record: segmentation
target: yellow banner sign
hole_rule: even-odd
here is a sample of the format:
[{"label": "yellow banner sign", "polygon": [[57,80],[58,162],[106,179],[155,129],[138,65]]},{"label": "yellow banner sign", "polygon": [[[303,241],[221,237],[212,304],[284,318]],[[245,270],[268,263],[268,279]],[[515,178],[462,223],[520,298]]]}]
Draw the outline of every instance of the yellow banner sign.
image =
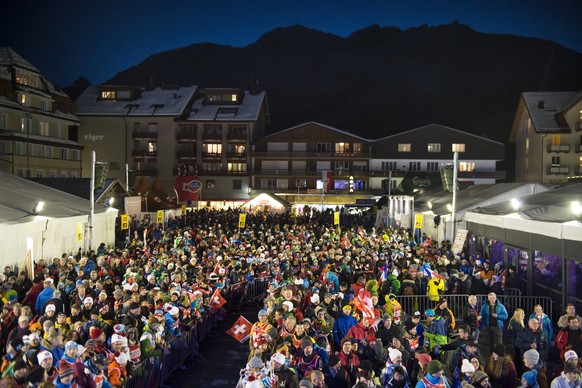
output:
[{"label": "yellow banner sign", "polygon": [[334,225],[339,225],[340,223],[340,212],[334,212]]},{"label": "yellow banner sign", "polygon": [[77,225],[77,242],[81,242],[83,238],[83,231],[82,224],[80,221]]},{"label": "yellow banner sign", "polygon": [[159,223],[163,223],[164,217],[164,211],[162,210],[158,210],[157,213],[157,221],[155,222]]},{"label": "yellow banner sign", "polygon": [[186,215],[186,211],[187,211],[186,205],[182,205],[182,215],[184,216]]},{"label": "yellow banner sign", "polygon": [[291,217],[294,218],[296,217],[297,213],[297,209],[296,207],[292,207],[291,212]]},{"label": "yellow banner sign", "polygon": [[126,230],[129,228],[128,215],[129,214],[122,214],[121,217],[121,230]]},{"label": "yellow banner sign", "polygon": [[423,214],[415,214],[415,228],[422,228],[423,222]]},{"label": "yellow banner sign", "polygon": [[243,228],[245,227],[246,219],[246,214],[242,213],[239,216],[239,228]]}]

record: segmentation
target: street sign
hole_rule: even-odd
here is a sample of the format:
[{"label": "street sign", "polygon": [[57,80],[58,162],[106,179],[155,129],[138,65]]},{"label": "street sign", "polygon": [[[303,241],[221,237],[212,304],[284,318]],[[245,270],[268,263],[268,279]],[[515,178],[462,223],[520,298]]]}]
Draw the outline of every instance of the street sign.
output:
[{"label": "street sign", "polygon": [[157,213],[157,218],[156,222],[159,223],[163,223],[164,219],[164,211],[162,210],[158,210]]},{"label": "street sign", "polygon": [[80,222],[78,223],[77,224],[77,242],[81,242],[83,238],[82,223]]},{"label": "street sign", "polygon": [[423,224],[423,214],[417,214],[419,213],[415,214],[415,228],[421,229]]},{"label": "street sign", "polygon": [[239,216],[239,228],[243,228],[245,227],[246,219],[246,214],[242,213]]},{"label": "street sign", "polygon": [[334,225],[339,225],[340,223],[340,212],[334,212]]}]

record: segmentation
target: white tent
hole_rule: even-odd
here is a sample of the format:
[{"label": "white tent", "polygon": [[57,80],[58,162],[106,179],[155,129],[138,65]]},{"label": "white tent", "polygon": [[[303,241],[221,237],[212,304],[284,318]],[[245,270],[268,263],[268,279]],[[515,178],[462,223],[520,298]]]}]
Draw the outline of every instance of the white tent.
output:
[{"label": "white tent", "polygon": [[[89,226],[90,201],[10,174],[0,173],[1,184],[0,189],[0,265],[17,265],[21,267],[31,247],[33,259],[60,257],[62,253],[74,253],[80,248],[87,249],[90,237]],[[92,232],[92,248],[96,249],[101,242],[113,247],[115,240],[115,221],[118,213],[117,209],[104,207],[96,203]],[[40,202],[44,203],[43,209],[35,213],[35,207]]]}]

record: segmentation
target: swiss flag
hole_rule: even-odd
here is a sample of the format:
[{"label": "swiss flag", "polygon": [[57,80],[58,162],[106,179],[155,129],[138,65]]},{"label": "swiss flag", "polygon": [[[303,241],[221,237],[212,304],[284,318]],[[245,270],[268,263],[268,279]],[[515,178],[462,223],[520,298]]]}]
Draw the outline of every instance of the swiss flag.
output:
[{"label": "swiss flag", "polygon": [[219,289],[216,289],[211,298],[209,305],[215,312],[219,310],[223,305],[227,303],[225,299],[222,296]]},{"label": "swiss flag", "polygon": [[228,334],[241,343],[243,343],[249,338],[252,326],[250,322],[241,315],[237,320],[233,326],[227,331],[227,335]]}]

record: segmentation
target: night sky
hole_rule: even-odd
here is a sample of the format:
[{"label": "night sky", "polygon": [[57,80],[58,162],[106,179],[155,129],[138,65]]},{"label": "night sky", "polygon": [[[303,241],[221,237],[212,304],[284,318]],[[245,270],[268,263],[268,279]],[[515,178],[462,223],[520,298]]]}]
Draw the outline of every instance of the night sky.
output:
[{"label": "night sky", "polygon": [[554,41],[582,53],[580,18],[581,0],[457,0],[387,0],[361,1],[327,0],[323,1],[233,0],[200,1],[196,0],[100,0],[96,1],[78,0],[4,0],[2,4],[2,22],[0,26],[0,46],[9,46],[29,60],[52,82],[65,87],[83,75],[93,83],[102,83],[120,71],[139,63],[152,54],[198,43],[205,42],[242,47],[253,43],[262,35],[276,28],[299,24],[343,37],[372,24],[397,27],[403,29],[423,25],[434,26],[451,23],[456,20],[480,32],[506,34],[540,38]]}]

